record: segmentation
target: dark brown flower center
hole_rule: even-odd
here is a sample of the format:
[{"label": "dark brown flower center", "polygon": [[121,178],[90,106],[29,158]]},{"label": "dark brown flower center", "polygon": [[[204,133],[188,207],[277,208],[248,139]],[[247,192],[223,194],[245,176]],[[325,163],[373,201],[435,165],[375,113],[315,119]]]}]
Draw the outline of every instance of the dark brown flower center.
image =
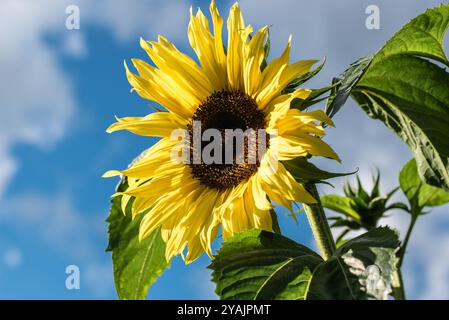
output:
[{"label": "dark brown flower center", "polygon": [[[266,126],[264,113],[260,111],[254,99],[242,92],[219,91],[212,94],[198,108],[194,114],[191,122],[188,126],[191,148],[189,165],[192,169],[193,176],[206,186],[221,190],[233,187],[246,180],[256,172],[260,164],[261,152],[267,148],[269,140],[264,131]],[[207,129],[216,129],[217,134],[221,137],[219,141],[220,145],[218,157],[219,161],[212,162],[204,160],[204,154],[212,140],[205,141],[202,138],[200,143],[194,144],[195,127],[199,124],[201,125],[201,138]],[[195,155],[201,155],[201,159],[194,161]],[[209,155],[218,156],[213,149]],[[240,149],[237,145],[243,141],[243,145]],[[218,143],[215,139],[212,143]],[[235,133],[230,135],[231,131]]]}]

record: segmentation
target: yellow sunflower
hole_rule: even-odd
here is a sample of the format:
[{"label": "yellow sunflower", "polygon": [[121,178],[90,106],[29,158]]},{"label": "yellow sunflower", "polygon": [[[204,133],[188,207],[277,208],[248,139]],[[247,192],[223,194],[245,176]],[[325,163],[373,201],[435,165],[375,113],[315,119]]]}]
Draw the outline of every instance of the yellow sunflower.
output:
[{"label": "yellow sunflower", "polygon": [[[205,252],[212,257],[211,244],[222,225],[222,234],[225,239],[237,232],[253,228],[272,231],[272,221],[270,211],[275,203],[292,210],[292,202],[314,203],[315,199],[292,176],[285,168],[281,161],[312,155],[338,159],[337,155],[321,138],[325,133],[320,123],[333,124],[323,111],[303,112],[297,109],[289,109],[294,98],[306,99],[311,90],[299,89],[284,95],[283,90],[295,79],[308,72],[316,60],[307,60],[290,63],[291,36],[282,55],[265,65],[265,43],[268,36],[268,26],[263,27],[253,34],[252,27],[245,24],[237,2],[231,7],[227,22],[228,42],[225,48],[222,37],[223,20],[213,0],[209,6],[213,25],[210,29],[209,21],[199,8],[195,16],[192,12],[188,29],[189,41],[199,60],[199,65],[191,58],[181,52],[166,38],[159,36],[157,42],[141,40],[140,44],[152,60],[155,66],[138,59],[131,60],[139,74],[132,73],[125,64],[127,78],[133,88],[140,96],[164,107],[166,111],[155,112],[143,117],[128,117],[120,119],[106,131],[127,130],[139,135],[162,137],[159,141],[148,150],[126,170],[106,172],[105,177],[123,175],[127,177],[129,188],[121,194],[123,209],[132,198],[132,218],[141,213],[145,213],[140,225],[139,238],[144,239],[160,226],[163,239],[166,243],[166,258],[169,262],[173,256],[180,254],[188,264]],[[260,162],[252,163],[234,161],[230,164],[182,163],[173,160],[172,151],[180,142],[171,138],[172,132],[179,128],[191,133],[193,121],[200,121],[202,130],[211,129],[265,129],[270,135]]]}]

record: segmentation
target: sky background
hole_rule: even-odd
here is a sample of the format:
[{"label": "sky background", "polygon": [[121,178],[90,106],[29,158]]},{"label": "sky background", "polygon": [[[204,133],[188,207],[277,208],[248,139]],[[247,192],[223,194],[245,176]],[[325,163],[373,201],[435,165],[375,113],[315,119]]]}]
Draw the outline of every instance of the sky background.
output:
[{"label": "sky background", "polygon": [[[140,36],[152,41],[161,33],[174,42],[182,51],[191,54],[186,33],[190,6],[199,7],[208,13],[208,1],[173,0],[158,1],[152,0],[107,1],[103,0],[0,0],[0,299],[117,299],[113,284],[111,254],[105,252],[107,241],[107,217],[110,198],[118,181],[99,178],[105,170],[125,168],[132,158],[156,141],[124,132],[109,135],[104,131],[114,120],[114,116],[142,116],[151,111],[147,102],[132,94],[123,69],[123,60],[134,58],[148,59],[138,44]],[[428,8],[438,5],[441,1],[406,0],[384,1],[346,0],[336,1],[312,0],[241,0],[241,4],[246,22],[257,28],[271,24],[272,57],[278,55],[285,45],[289,35],[293,35],[292,59],[327,59],[327,64],[321,73],[306,85],[311,88],[323,87],[357,58],[374,53],[405,23]],[[336,128],[329,130],[326,138],[343,160],[342,164],[316,159],[316,163],[327,169],[337,171],[352,171],[358,168],[363,181],[370,187],[372,173],[377,166],[382,172],[381,186],[385,193],[396,186],[399,169],[411,158],[410,150],[380,122],[371,120],[350,100],[335,118]],[[408,297],[418,299],[449,299],[449,206],[442,206],[418,221],[405,261],[404,274]],[[150,290],[149,299],[216,299],[209,271],[204,267],[210,262],[205,255],[187,267],[179,257]],[[298,226],[283,210],[279,210],[281,227],[285,235],[309,246],[315,246],[305,217],[300,215]],[[78,4],[81,14],[81,29],[68,31],[65,27],[67,5]],[[81,273],[81,290],[67,290],[65,269],[69,265],[78,265]],[[368,30],[365,26],[367,5],[377,5],[380,9],[380,30]],[[382,222],[398,229],[404,234],[408,221],[407,214],[396,212]],[[227,18],[227,11],[233,2],[217,0],[221,14]],[[339,192],[342,179],[332,181]],[[327,187],[320,190],[325,193],[336,192]]]}]

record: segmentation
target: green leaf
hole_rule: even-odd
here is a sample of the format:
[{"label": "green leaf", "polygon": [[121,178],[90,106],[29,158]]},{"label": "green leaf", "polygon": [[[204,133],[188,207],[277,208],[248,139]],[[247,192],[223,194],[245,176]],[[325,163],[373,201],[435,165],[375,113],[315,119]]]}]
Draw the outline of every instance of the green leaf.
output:
[{"label": "green leaf", "polygon": [[311,283],[308,295],[309,299],[351,299],[355,300],[366,299],[372,299],[385,300],[392,290],[394,274],[396,270],[397,260],[396,253],[399,247],[398,235],[389,228],[383,227],[374,229],[341,245],[333,256],[326,263],[321,265],[315,272],[314,279]]},{"label": "green leaf", "polygon": [[261,71],[262,71],[266,68],[268,64],[267,60],[270,52],[271,46],[270,35],[269,30],[268,28],[268,33],[266,41],[264,45],[264,58],[261,65]]},{"label": "green leaf", "polygon": [[[374,185],[371,191],[370,197],[369,198],[373,199],[381,196],[380,191],[380,173],[379,169],[377,169],[377,173],[373,180]],[[392,196],[397,189],[393,191],[388,195],[387,196],[387,200]]]},{"label": "green leaf", "polygon": [[[168,265],[165,259],[165,244],[161,237],[159,228],[155,231],[147,238],[139,242],[138,237],[138,233],[140,222],[144,214],[139,215],[132,222],[131,217],[131,212],[123,213],[121,207],[121,196],[113,198],[109,217],[107,219],[109,226],[109,244],[107,250],[112,252],[115,285],[119,298],[129,300],[145,299],[149,288],[163,272]],[[127,186],[125,179],[120,182],[117,190],[120,191],[126,190]],[[130,210],[131,202],[127,207],[126,211]]]},{"label": "green leaf", "polygon": [[427,184],[422,181],[419,176],[417,166],[415,159],[411,159],[402,169],[399,176],[400,186],[406,196],[412,204],[416,201],[416,205],[422,208],[427,206],[430,207],[439,206],[449,202],[449,193],[448,193],[441,189]]},{"label": "green leaf", "polygon": [[352,91],[352,96],[367,114],[372,118],[381,120],[384,124],[395,132],[412,150],[418,164],[419,174],[427,183],[449,191],[449,74],[435,62],[449,66],[449,62],[443,50],[443,40],[445,32],[449,25],[449,5],[443,5],[429,10],[412,20],[390,39],[384,47],[376,54],[368,67]]},{"label": "green leaf", "polygon": [[318,168],[313,164],[307,161],[306,157],[299,157],[292,160],[284,161],[282,162],[286,168],[292,175],[296,180],[304,183],[309,182],[320,182],[329,179],[353,174],[355,172],[345,173],[334,173],[325,171]]},{"label": "green leaf", "polygon": [[359,222],[354,221],[340,217],[329,217],[328,220],[333,221],[335,221],[329,226],[332,228],[337,228],[346,227],[353,230],[357,230],[361,228],[361,226]]},{"label": "green leaf", "polygon": [[398,202],[392,204],[387,207],[387,210],[396,209],[400,209],[407,212],[410,212],[410,210],[406,204]]},{"label": "green leaf", "polygon": [[213,269],[213,281],[217,283],[216,292],[222,299],[248,299],[252,300],[265,299],[305,299],[313,272],[322,261],[321,257],[309,249],[286,238],[281,235],[258,230],[251,230],[236,235],[224,243],[209,268]]},{"label": "green leaf", "polygon": [[384,299],[391,290],[392,275],[395,270],[396,260],[396,252],[399,242],[395,233],[387,228],[378,228],[341,245],[333,257],[326,262],[315,252],[280,235],[260,230],[251,230],[237,234],[224,243],[209,267],[213,270],[213,281],[217,284],[216,293],[223,299],[302,299]]},{"label": "green leaf", "polygon": [[353,209],[355,205],[354,201],[350,198],[337,195],[326,195],[321,197],[321,201],[322,205],[326,208],[340,213],[359,221],[361,220],[360,214]]},{"label": "green leaf", "polygon": [[294,108],[303,111],[309,107],[316,104],[321,102],[329,98],[329,96],[322,96],[329,92],[332,92],[336,86],[340,83],[334,83],[329,86],[317,89],[311,89],[311,92],[309,96],[305,99],[297,98],[293,99],[291,103],[290,108]]},{"label": "green leaf", "polygon": [[291,103],[290,108],[297,109],[301,111],[305,111],[306,109],[327,99],[327,97],[325,97],[317,99],[313,99],[314,90],[313,89],[311,94],[308,98],[304,99],[298,98],[293,99]]},{"label": "green leaf", "polygon": [[270,214],[272,221],[272,226],[273,232],[280,234],[282,234],[279,223],[277,215],[274,209],[272,209],[270,210]]},{"label": "green leaf", "polygon": [[321,71],[324,66],[326,62],[326,59],[324,58],[322,63],[316,68],[314,70],[310,71],[299,77],[290,82],[287,86],[283,91],[283,95],[284,94],[290,93],[294,91],[301,85],[313,77]]},{"label": "green leaf", "polygon": [[433,59],[447,65],[449,64],[443,48],[443,41],[446,30],[449,25],[449,5],[442,5],[438,7],[428,10],[412,20],[407,24],[396,34],[387,43],[384,47],[375,57],[373,61],[374,64],[390,56],[406,54],[411,55],[414,53],[418,56]]},{"label": "green leaf", "polygon": [[332,90],[327,102],[326,113],[332,118],[341,108],[346,102],[350,95],[351,91],[353,87],[358,81],[365,71],[368,66],[371,62],[372,58],[371,56],[367,57],[364,57],[352,63],[346,71],[338,78],[333,78],[333,84],[337,84]]}]

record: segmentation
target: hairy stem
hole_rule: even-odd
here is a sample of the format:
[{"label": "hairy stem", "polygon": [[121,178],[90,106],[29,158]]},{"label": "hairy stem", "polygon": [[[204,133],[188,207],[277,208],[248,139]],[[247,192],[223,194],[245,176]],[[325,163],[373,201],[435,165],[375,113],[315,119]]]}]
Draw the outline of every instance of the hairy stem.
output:
[{"label": "hairy stem", "polygon": [[336,249],[336,247],[333,236],[323,209],[318,192],[316,188],[315,184],[308,184],[306,187],[313,197],[317,200],[317,204],[303,204],[303,207],[306,213],[312,232],[319,249],[324,260],[328,260],[332,256]]},{"label": "hairy stem", "polygon": [[398,285],[397,287],[393,288],[393,294],[396,300],[406,300],[405,290],[403,280],[402,273],[400,268],[398,265],[395,275]]},{"label": "hairy stem", "polygon": [[411,213],[410,211],[411,216],[411,220],[403,243],[398,253],[398,264],[396,274],[396,278],[398,283],[398,287],[394,288],[394,295],[397,300],[405,300],[406,298],[404,284],[401,269],[404,259],[409,241],[413,230],[417,220],[420,214],[421,214],[422,208],[412,204]]}]

